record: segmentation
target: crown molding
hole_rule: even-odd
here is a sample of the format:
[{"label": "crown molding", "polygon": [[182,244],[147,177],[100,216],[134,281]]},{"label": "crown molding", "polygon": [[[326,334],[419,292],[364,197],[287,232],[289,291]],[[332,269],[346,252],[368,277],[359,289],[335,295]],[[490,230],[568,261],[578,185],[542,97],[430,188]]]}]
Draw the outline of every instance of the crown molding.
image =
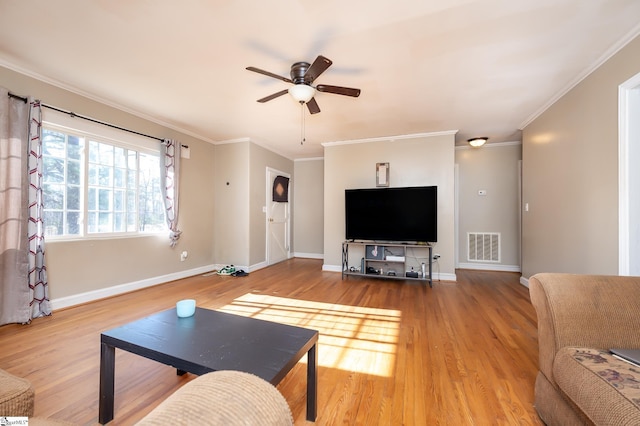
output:
[{"label": "crown molding", "polygon": [[237,143],[248,142],[252,142],[251,138],[247,137],[240,137],[242,138],[228,139],[230,140],[217,141],[212,144],[216,145],[221,145]]},{"label": "crown molding", "polygon": [[294,160],[294,162],[300,162],[319,161],[324,161],[324,157],[311,157],[307,158],[299,158]]},{"label": "crown molding", "polygon": [[242,138],[237,138],[215,142],[214,145],[220,145],[249,142],[259,146],[273,153],[281,156],[291,161],[295,161],[295,159],[279,151],[268,143],[262,140],[254,138],[248,137],[240,137]]},{"label": "crown molding", "polygon": [[517,129],[522,130],[536,119],[560,99],[611,58],[640,34],[640,24],[638,24],[622,38],[615,43],[599,58],[571,81],[561,90],[544,104],[521,124]]},{"label": "crown molding", "polygon": [[430,137],[448,135],[455,135],[459,130],[449,130],[447,131],[434,132],[426,133],[421,133],[413,134],[382,137],[360,139],[328,142],[321,143],[321,145],[325,147],[342,145],[359,144],[363,143],[380,142],[402,140],[414,139],[426,137]]},{"label": "crown molding", "polygon": [[[21,67],[6,60],[0,57],[0,65],[15,72],[77,95],[110,107],[127,113],[162,126],[201,140],[213,144],[216,142],[209,138],[186,129],[177,126],[173,124],[129,108],[122,105],[86,92],[76,87],[66,84],[62,82]],[[46,100],[40,99],[42,101],[46,102]],[[39,99],[39,97],[32,95],[33,96]]]},{"label": "crown molding", "polygon": [[468,145],[464,145],[456,146],[454,150],[474,150],[488,148],[495,148],[509,146],[515,146],[522,145],[522,141],[506,141],[508,142],[487,143],[479,147],[472,147]]}]

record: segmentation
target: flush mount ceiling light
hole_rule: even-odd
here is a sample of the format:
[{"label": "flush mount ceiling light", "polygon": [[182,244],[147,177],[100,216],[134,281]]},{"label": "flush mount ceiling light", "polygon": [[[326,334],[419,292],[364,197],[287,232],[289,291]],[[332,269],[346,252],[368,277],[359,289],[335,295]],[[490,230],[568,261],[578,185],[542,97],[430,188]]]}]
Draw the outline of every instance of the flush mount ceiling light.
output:
[{"label": "flush mount ceiling light", "polygon": [[468,143],[473,147],[480,147],[484,145],[487,142],[488,138],[489,137],[476,137],[478,138],[473,138],[468,140]]},{"label": "flush mount ceiling light", "polygon": [[295,84],[288,89],[289,94],[299,103],[306,103],[310,101],[314,97],[316,90],[312,86],[305,84]]}]

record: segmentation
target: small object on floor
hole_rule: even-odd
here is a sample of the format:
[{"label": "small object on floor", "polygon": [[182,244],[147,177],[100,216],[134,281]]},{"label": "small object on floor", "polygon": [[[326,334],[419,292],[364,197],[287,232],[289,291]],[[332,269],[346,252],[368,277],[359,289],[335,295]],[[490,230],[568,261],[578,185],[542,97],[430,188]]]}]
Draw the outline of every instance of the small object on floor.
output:
[{"label": "small object on floor", "polygon": [[239,269],[237,270],[230,275],[237,277],[241,277],[248,276],[249,274],[243,270]]},{"label": "small object on floor", "polygon": [[236,273],[236,269],[233,265],[229,265],[224,267],[218,271],[218,275],[222,275],[227,276],[232,275],[235,271]]}]

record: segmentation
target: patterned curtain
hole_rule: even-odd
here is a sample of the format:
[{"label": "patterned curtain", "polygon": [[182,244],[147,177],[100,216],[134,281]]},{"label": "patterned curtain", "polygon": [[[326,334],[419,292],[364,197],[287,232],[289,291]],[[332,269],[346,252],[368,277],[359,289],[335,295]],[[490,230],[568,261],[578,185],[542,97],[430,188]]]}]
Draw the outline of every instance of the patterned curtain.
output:
[{"label": "patterned curtain", "polygon": [[[7,89],[0,88],[0,324],[13,323],[27,323],[34,317],[50,313],[48,298],[48,291],[44,266],[44,240],[38,239],[36,229],[41,226],[41,219],[35,214],[41,210],[42,194],[39,185],[41,174],[37,166],[33,166],[30,159],[31,152],[40,153],[40,104],[29,99],[28,104],[22,100],[9,97]],[[34,203],[39,205],[40,209],[32,208]],[[40,175],[39,181],[34,175]],[[40,192],[39,201],[36,196]],[[36,215],[30,218],[30,213]]]},{"label": "patterned curtain", "polygon": [[179,201],[179,183],[180,161],[180,154],[181,144],[175,140],[165,139],[162,145],[163,160],[160,161],[161,185],[163,198],[165,206],[165,215],[170,231],[169,238],[171,247],[175,246],[180,237],[181,232],[177,228],[178,223]]},{"label": "patterned curtain", "polygon": [[28,165],[29,175],[28,240],[29,244],[28,261],[29,270],[28,275],[31,318],[35,318],[45,315],[51,315],[51,310],[49,300],[49,293],[45,261],[45,246],[43,216],[44,209],[42,184],[43,178],[42,144],[41,131],[41,102],[30,99],[29,132],[29,152]]}]

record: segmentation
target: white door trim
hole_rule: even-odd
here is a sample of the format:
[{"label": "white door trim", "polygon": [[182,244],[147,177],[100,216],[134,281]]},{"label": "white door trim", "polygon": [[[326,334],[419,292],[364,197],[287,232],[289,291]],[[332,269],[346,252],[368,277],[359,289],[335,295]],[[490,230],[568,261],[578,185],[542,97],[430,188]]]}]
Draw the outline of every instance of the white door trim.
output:
[{"label": "white door trim", "polygon": [[[618,158],[619,182],[619,275],[628,275],[632,272],[631,253],[638,253],[638,235],[631,235],[638,231],[638,224],[631,221],[639,220],[631,212],[636,210],[640,204],[639,195],[634,193],[632,186],[633,179],[631,175],[635,169],[630,168],[630,164],[638,164],[640,148],[640,126],[631,119],[632,114],[640,115],[640,73],[639,73],[619,86],[619,154]],[[639,268],[636,264],[634,268]]]},{"label": "white door trim", "polygon": [[291,174],[266,166],[266,184],[265,207],[265,244],[266,264],[271,266],[272,262],[270,248],[269,207],[272,202],[272,184],[271,175],[275,176],[278,175],[284,176],[290,179],[290,183],[288,190],[287,215],[286,213],[287,218],[285,226],[285,238],[287,253],[287,258],[291,257],[291,195]]}]

